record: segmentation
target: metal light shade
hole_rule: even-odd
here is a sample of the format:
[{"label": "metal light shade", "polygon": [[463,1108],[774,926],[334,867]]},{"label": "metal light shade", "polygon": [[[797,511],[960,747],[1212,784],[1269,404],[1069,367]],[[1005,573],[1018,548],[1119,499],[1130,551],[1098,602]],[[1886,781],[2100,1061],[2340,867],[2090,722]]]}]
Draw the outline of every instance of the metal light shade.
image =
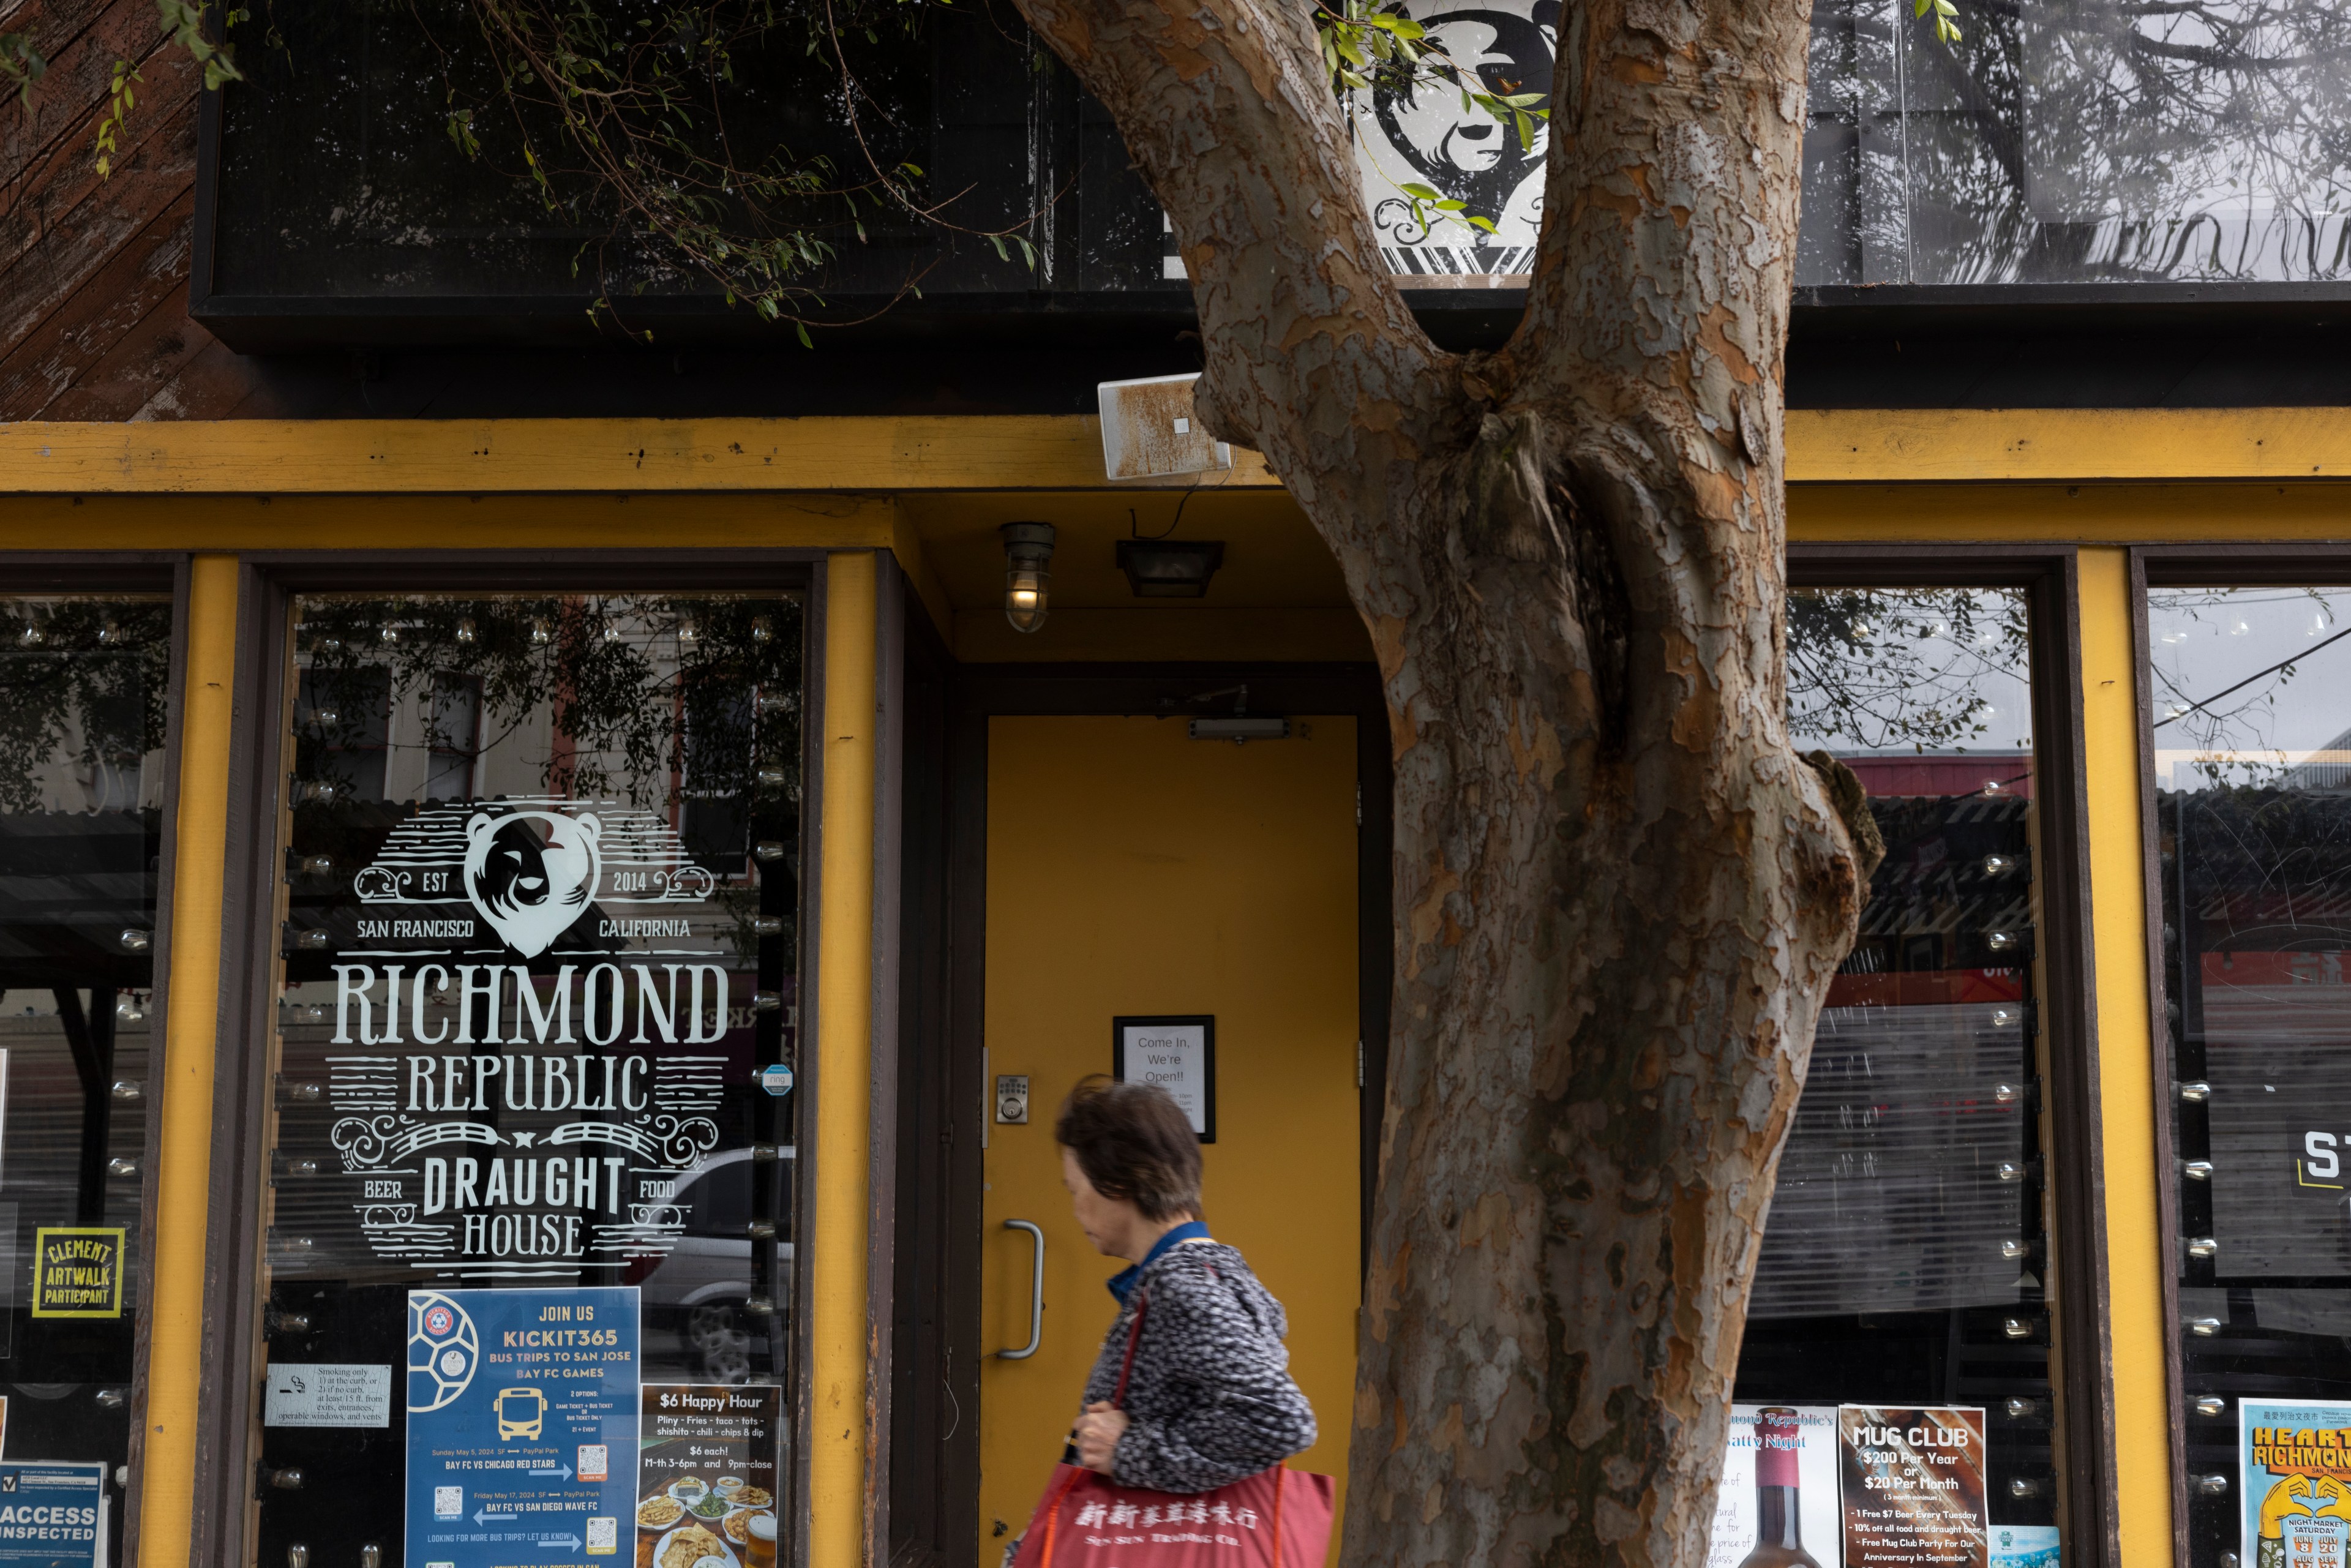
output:
[{"label": "metal light shade", "polygon": [[1057,531],[1050,523],[1014,522],[1001,528],[1006,557],[1005,608],[1007,618],[1015,630],[1026,633],[1037,632],[1045,622],[1049,612],[1050,566]]},{"label": "metal light shade", "polygon": [[1128,539],[1116,542],[1116,564],[1126,575],[1134,596],[1156,598],[1198,598],[1206,595],[1210,579],[1222,564],[1224,547],[1222,541],[1157,539]]}]

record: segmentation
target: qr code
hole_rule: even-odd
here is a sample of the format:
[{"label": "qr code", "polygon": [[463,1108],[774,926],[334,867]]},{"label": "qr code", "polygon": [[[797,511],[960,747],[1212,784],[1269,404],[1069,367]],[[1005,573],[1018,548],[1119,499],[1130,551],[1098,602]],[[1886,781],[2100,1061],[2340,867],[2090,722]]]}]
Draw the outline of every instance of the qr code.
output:
[{"label": "qr code", "polygon": [[609,1479],[608,1446],[601,1444],[578,1446],[576,1465],[577,1478],[582,1481],[602,1482]]},{"label": "qr code", "polygon": [[589,1555],[616,1554],[617,1549],[617,1521],[615,1517],[591,1517],[587,1521],[585,1551]]},{"label": "qr code", "polygon": [[434,1490],[434,1511],[435,1519],[458,1519],[463,1517],[464,1506],[462,1486],[436,1486]]}]

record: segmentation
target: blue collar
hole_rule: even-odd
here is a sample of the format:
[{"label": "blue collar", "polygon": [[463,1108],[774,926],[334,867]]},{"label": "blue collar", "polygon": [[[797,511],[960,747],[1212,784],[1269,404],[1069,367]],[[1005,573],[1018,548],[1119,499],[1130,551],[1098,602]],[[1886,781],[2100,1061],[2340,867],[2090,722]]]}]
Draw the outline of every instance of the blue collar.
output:
[{"label": "blue collar", "polygon": [[1163,1235],[1149,1250],[1144,1260],[1112,1277],[1107,1282],[1107,1287],[1123,1307],[1126,1304],[1144,1273],[1168,1250],[1187,1240],[1210,1239],[1208,1228],[1200,1221],[1190,1221],[1177,1226]]}]

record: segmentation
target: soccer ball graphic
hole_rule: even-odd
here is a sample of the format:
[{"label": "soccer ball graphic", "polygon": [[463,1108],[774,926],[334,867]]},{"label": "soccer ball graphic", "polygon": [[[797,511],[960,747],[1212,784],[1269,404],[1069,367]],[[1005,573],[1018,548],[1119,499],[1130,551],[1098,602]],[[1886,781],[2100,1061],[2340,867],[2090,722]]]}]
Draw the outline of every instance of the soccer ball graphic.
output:
[{"label": "soccer ball graphic", "polygon": [[408,1409],[412,1414],[438,1410],[456,1399],[469,1385],[479,1360],[479,1344],[475,1326],[465,1310],[445,1294],[415,1291],[408,1295]]}]

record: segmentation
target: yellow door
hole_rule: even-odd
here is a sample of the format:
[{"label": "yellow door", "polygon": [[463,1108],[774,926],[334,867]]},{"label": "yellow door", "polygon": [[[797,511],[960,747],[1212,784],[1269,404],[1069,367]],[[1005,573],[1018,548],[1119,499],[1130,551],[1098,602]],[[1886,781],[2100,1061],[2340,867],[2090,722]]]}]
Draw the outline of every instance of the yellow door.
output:
[{"label": "yellow door", "polygon": [[1344,717],[1300,720],[1293,739],[1245,744],[1191,741],[1183,719],[998,716],[988,730],[985,1030],[990,1075],[1028,1074],[1032,1096],[1028,1124],[988,1124],[981,1286],[984,1347],[1019,1347],[1029,1339],[1032,1242],[1006,1220],[1033,1221],[1045,1234],[1042,1347],[1029,1359],[987,1358],[981,1372],[980,1564],[993,1568],[1044,1490],[1115,1306],[1103,1283],[1124,1264],[1095,1254],[1071,1219],[1051,1130],[1058,1105],[1078,1078],[1112,1070],[1113,1019],[1123,1015],[1214,1015],[1217,1142],[1204,1147],[1204,1198],[1213,1235],[1238,1248],[1288,1311],[1292,1372],[1313,1405],[1322,1437],[1296,1465],[1344,1478],[1359,1283],[1357,907],[1354,720]]}]

